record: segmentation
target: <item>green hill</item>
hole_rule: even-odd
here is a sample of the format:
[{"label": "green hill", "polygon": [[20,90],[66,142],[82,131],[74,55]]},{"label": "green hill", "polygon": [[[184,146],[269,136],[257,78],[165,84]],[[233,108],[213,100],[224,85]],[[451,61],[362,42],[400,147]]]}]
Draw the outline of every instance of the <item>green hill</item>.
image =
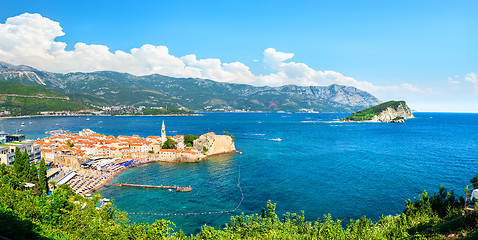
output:
[{"label": "green hill", "polygon": [[10,82],[0,82],[0,94],[13,94],[29,96],[48,97],[68,98],[67,97],[63,95],[58,93],[41,87],[35,86],[30,86],[18,83]]},{"label": "green hill", "polygon": [[6,115],[16,116],[21,115],[33,115],[38,114],[43,111],[76,111],[90,109],[87,105],[77,100],[71,100],[66,96],[50,90],[37,86],[28,86],[23,84],[10,82],[0,82],[0,111],[2,112],[6,111],[11,113]]},{"label": "green hill", "polygon": [[374,120],[384,122],[400,121],[401,120],[413,117],[412,113],[405,102],[406,101],[390,101],[371,107],[367,109],[359,111],[345,118],[341,119],[341,121],[370,121]]}]

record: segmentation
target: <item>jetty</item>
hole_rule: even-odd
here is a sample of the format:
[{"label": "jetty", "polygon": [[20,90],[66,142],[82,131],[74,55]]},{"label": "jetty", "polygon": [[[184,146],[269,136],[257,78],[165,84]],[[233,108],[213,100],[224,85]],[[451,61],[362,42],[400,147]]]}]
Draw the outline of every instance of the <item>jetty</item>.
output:
[{"label": "jetty", "polygon": [[173,185],[175,186],[167,186],[159,185],[161,186],[149,185],[130,184],[124,183],[115,183],[112,185],[120,187],[144,188],[151,189],[160,189],[164,190],[173,189],[177,191],[175,192],[188,192],[192,191],[192,187],[190,186],[186,187],[180,186]]}]

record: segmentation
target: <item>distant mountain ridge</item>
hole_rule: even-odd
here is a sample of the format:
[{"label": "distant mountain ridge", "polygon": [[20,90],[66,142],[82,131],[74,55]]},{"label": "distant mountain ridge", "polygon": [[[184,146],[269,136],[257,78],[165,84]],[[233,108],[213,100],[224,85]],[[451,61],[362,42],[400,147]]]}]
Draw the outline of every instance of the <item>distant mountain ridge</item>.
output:
[{"label": "distant mountain ridge", "polygon": [[334,84],[329,86],[306,86],[287,85],[279,87],[257,87],[249,85],[218,82],[206,79],[188,78],[176,78],[155,74],[143,76],[135,76],[130,74],[110,71],[103,71],[87,73],[80,72],[63,74],[41,71],[31,67],[22,65],[18,66],[6,63],[0,62],[0,81],[19,82],[24,84],[41,86],[58,92],[71,98],[96,105],[111,106],[123,105],[157,107],[184,107],[197,111],[232,111],[236,110],[253,111],[300,111],[333,112],[352,112],[367,108],[381,103],[381,101],[369,93],[350,86],[343,86]]}]

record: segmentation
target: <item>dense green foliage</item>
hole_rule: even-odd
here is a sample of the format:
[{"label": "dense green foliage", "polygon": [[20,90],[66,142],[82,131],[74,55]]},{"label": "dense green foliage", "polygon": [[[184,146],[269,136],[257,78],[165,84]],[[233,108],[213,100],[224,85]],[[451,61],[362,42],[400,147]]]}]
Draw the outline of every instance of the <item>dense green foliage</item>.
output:
[{"label": "dense green foliage", "polygon": [[413,200],[406,201],[405,210],[398,216],[384,216],[376,222],[364,217],[350,221],[334,220],[329,214],[316,221],[305,221],[304,214],[287,213],[281,216],[276,215],[276,205],[269,202],[260,214],[232,216],[229,223],[219,230],[205,225],[197,235],[185,236],[180,230],[175,232],[173,223],[167,220],[159,220],[151,224],[133,224],[128,222],[127,214],[118,210],[110,202],[101,208],[96,207],[102,197],[97,194],[90,199],[75,194],[67,184],[60,185],[49,195],[35,194],[33,190],[24,188],[20,181],[20,174],[12,167],[1,164],[0,169],[0,237],[15,239],[189,239],[326,239],[398,239],[420,233],[409,239],[438,239],[449,233],[472,233],[471,239],[478,237],[473,231],[477,226],[478,214],[472,214],[429,231],[423,231],[460,216],[466,204],[465,198],[470,195],[457,197],[454,193],[441,186],[438,192],[431,196],[425,192]]},{"label": "dense green foliage", "polygon": [[[406,103],[403,101],[390,101],[371,107],[367,109],[359,111],[345,118],[341,119],[343,121],[367,121],[372,120],[374,116],[378,115],[389,107],[395,109],[402,105],[406,106]],[[397,120],[399,119],[394,119]]]},{"label": "dense green foliage", "polygon": [[145,115],[180,115],[195,114],[194,111],[187,110],[183,110],[178,108],[165,108],[161,109],[157,108],[145,108],[142,110],[142,114]]},{"label": "dense green foliage", "polygon": [[14,162],[14,166],[15,172],[16,172],[21,176],[24,170],[24,164],[22,159],[22,155],[20,150],[17,146],[15,149]]},{"label": "dense green foliage", "polygon": [[29,175],[28,181],[31,182],[37,182],[39,177],[38,175],[38,171],[37,167],[33,164],[30,166]]},{"label": "dense green foliage", "polygon": [[[38,86],[29,86],[18,83],[0,82],[0,111],[7,111],[11,112],[11,115],[33,115],[38,114],[43,111],[77,111],[91,108],[81,102],[76,100],[70,100],[65,96]],[[1,95],[3,94],[15,94],[13,95]]]},{"label": "dense green foliage", "polygon": [[176,148],[177,142],[170,138],[168,138],[164,144],[163,143],[162,149],[174,149]]},{"label": "dense green foliage", "polygon": [[470,180],[470,184],[471,182],[475,189],[478,188],[478,174],[476,175],[471,179]]},{"label": "dense green foliage", "polygon": [[185,135],[184,139],[184,143],[186,146],[187,147],[192,147],[193,145],[194,140],[198,139],[199,137],[199,135],[187,134],[189,135]]},{"label": "dense green foliage", "polygon": [[40,165],[38,173],[38,180],[39,178],[38,185],[38,189],[41,195],[42,194],[47,194],[49,191],[48,183],[47,182],[45,161],[43,157],[40,162]]},{"label": "dense green foliage", "polygon": [[0,82],[0,94],[12,94],[30,96],[34,96],[55,97],[65,98],[67,97],[63,95],[53,91],[37,86],[30,86],[19,83],[9,82]]},{"label": "dense green foliage", "polygon": [[15,170],[18,174],[20,180],[24,182],[32,182],[38,179],[36,168],[33,163],[31,165],[29,155],[26,149],[22,154],[20,150],[17,146],[15,149],[14,164],[14,168]]}]

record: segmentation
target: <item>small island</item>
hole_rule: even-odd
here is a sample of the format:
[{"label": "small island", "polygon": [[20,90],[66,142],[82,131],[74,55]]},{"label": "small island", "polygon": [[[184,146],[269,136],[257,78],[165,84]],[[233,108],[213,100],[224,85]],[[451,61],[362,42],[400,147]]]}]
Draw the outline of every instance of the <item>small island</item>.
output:
[{"label": "small island", "polygon": [[406,119],[414,118],[411,110],[407,105],[405,101],[390,101],[374,106],[364,110],[359,111],[345,118],[340,119],[340,121],[351,122],[375,122],[398,123],[404,123]]}]

